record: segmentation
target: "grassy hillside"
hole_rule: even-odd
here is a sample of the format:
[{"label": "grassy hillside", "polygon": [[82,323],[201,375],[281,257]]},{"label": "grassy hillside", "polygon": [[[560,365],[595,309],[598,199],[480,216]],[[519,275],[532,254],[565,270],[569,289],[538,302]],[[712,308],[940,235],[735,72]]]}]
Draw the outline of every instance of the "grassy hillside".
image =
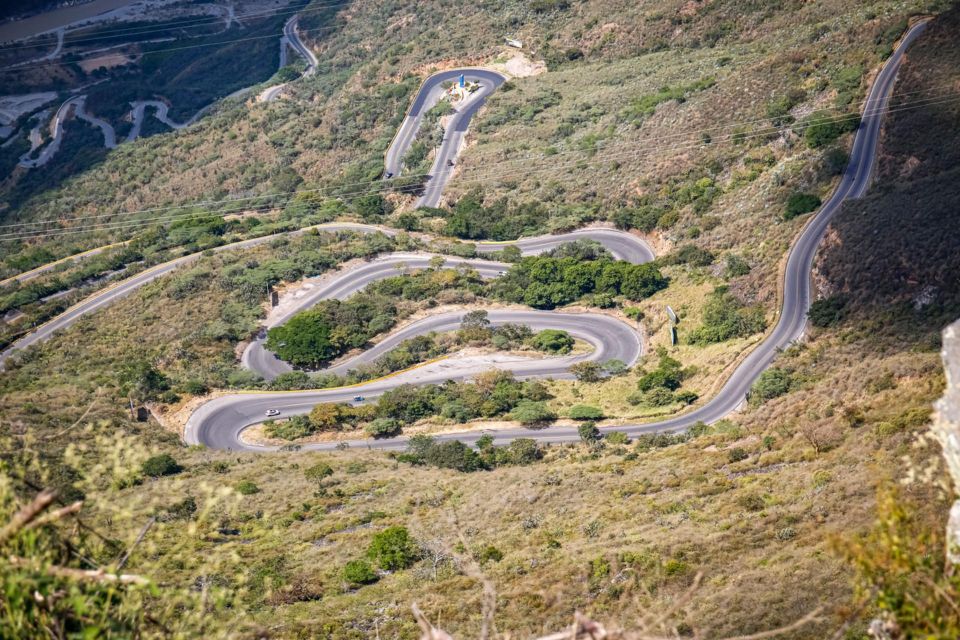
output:
[{"label": "grassy hillside", "polygon": [[[888,610],[908,637],[954,637],[957,629],[957,579],[945,577],[938,543],[949,502],[937,483],[937,448],[922,440],[931,402],[944,387],[937,351],[940,326],[960,314],[956,277],[955,103],[943,101],[893,112],[885,123],[875,188],[839,214],[817,263],[818,301],[806,342],[783,353],[741,412],[685,441],[668,438],[581,443],[508,459],[490,471],[459,472],[457,451],[402,457],[367,451],[259,456],[186,448],[158,423],[131,421],[127,401],[171,393],[187,399],[207,385],[231,384],[236,344],[257,323],[265,283],[320,272],[344,260],[392,247],[385,240],[315,237],[205,258],[79,324],[27,356],[0,380],[4,470],[14,480],[0,484],[0,512],[7,516],[42,484],[86,493],[83,520],[109,540],[59,527],[39,568],[3,568],[4,580],[56,589],[42,569],[51,563],[88,567],[78,555],[110,565],[155,517],[124,570],[156,580],[158,592],[128,589],[111,606],[146,635],[356,638],[416,636],[410,605],[416,601],[432,622],[462,638],[478,635],[487,579],[497,632],[521,637],[565,627],[576,611],[630,628],[647,612],[662,613],[703,575],[691,599],[653,631],[718,638],[785,625],[822,606],[818,620],[785,638],[865,637],[868,620]],[[482,20],[484,8],[467,8],[462,23],[494,52],[505,28],[535,44],[553,69],[498,96],[483,117],[518,117],[552,86],[563,98],[540,114],[568,110],[567,85],[603,71],[636,60],[678,65],[631,95],[642,122],[630,135],[665,132],[682,117],[739,119],[740,109],[715,114],[740,81],[761,83],[747,101],[764,121],[786,118],[765,82],[794,82],[781,68],[793,43],[815,58],[823,48],[808,39],[824,25],[828,54],[813,68],[856,94],[849,66],[871,67],[883,56],[884,34],[905,15],[877,2],[868,29],[847,29],[848,3],[761,5],[754,3],[654,4],[631,8],[629,28],[601,46],[605,3],[506,5],[495,22]],[[653,211],[674,221],[654,237],[665,247],[687,245],[715,253],[678,249],[663,267],[671,286],[642,304],[653,346],[667,346],[659,308],[666,301],[681,312],[684,344],[669,354],[697,370],[683,383],[707,395],[724,367],[755,335],[708,346],[690,343],[716,284],[727,284],[738,302],[773,302],[776,264],[804,218],[782,221],[788,198],[796,191],[826,195],[830,147],[810,147],[805,133],[722,144],[663,158],[664,167],[624,166],[620,183],[597,172],[598,199],[622,200],[636,223]],[[119,151],[73,185],[75,193],[108,195],[127,176],[126,203],[272,187],[240,174],[288,167],[307,184],[321,184],[334,166],[371,167],[417,80],[363,87],[362,46],[322,50],[326,64],[341,63],[276,105],[222,111],[193,131],[158,137]],[[939,16],[908,56],[895,94],[906,97],[957,83],[957,11]],[[379,49],[381,69],[453,54],[418,6],[396,12],[380,6],[368,21],[351,14],[359,38],[390,18],[415,49]],[[637,389],[638,371],[609,383],[553,383],[549,403],[562,414],[574,403],[599,404],[612,415],[631,415],[623,397]],[[503,192],[512,199],[545,198],[546,190],[527,178],[476,198],[486,208]],[[732,61],[710,69],[716,80],[660,102],[703,77],[687,71],[723,49]],[[499,125],[535,150],[546,143],[535,113],[528,128],[508,120]],[[811,84],[801,105],[820,108],[840,100],[838,86]],[[325,150],[315,142],[366,116],[372,127]],[[500,144],[500,129],[481,124],[467,161]],[[628,202],[626,183],[647,171],[653,202]],[[558,204],[579,208],[581,184],[566,178]],[[414,543],[393,540],[389,562],[383,552],[390,527],[405,527]],[[6,558],[45,540],[0,540]],[[715,160],[725,167],[708,174],[685,172]],[[120,166],[150,152],[155,164]],[[174,465],[146,459],[162,452],[174,457]],[[171,156],[183,162],[183,175],[170,171]],[[722,194],[696,182],[709,175]],[[52,213],[30,204],[24,216]]]}]

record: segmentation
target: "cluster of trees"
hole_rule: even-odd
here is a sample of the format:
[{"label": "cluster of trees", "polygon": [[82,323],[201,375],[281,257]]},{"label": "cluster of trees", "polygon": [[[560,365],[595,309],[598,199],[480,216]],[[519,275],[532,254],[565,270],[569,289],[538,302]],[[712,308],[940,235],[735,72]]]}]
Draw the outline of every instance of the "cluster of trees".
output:
[{"label": "cluster of trees", "polygon": [[396,456],[397,460],[415,465],[424,465],[452,469],[463,472],[487,470],[501,466],[532,464],[543,457],[543,450],[535,440],[528,438],[515,439],[509,445],[502,447],[495,447],[493,437],[487,434],[482,436],[476,441],[476,450],[458,440],[440,441],[431,436],[419,435],[412,437],[405,452]]},{"label": "cluster of trees", "polygon": [[444,233],[449,236],[466,239],[474,239],[510,240],[526,235],[533,235],[544,232],[552,214],[543,203],[534,201],[515,204],[509,204],[506,199],[500,199],[488,206],[484,206],[482,193],[475,190],[465,195],[450,209],[423,209],[421,212],[446,218]]},{"label": "cluster of trees", "polygon": [[637,301],[648,297],[667,286],[667,280],[654,264],[635,265],[620,261],[600,260],[585,262],[573,257],[536,256],[524,258],[504,275],[490,285],[493,295],[502,300],[521,303],[540,309],[550,309],[573,302],[587,295],[606,297],[621,295],[630,300]]},{"label": "cluster of trees", "polygon": [[434,332],[405,340],[372,363],[361,364],[343,376],[332,374],[320,375],[313,379],[314,386],[324,388],[353,384],[383,376],[448,353],[464,345],[487,346],[500,350],[511,350],[530,347],[552,355],[569,354],[575,341],[567,332],[560,330],[545,330],[535,333],[526,325],[509,323],[494,327],[489,322],[486,311],[476,310],[465,315],[460,330],[449,334],[438,334]]},{"label": "cluster of trees", "polygon": [[332,299],[323,301],[313,308],[296,315],[285,324],[269,330],[266,346],[284,360],[296,366],[305,367],[318,367],[351,349],[362,347],[373,337],[393,327],[397,318],[397,309],[393,298],[370,292],[361,292],[345,300]]},{"label": "cluster of trees", "polygon": [[528,346],[552,355],[560,355],[570,353],[574,345],[574,340],[566,331],[549,329],[534,333],[529,326],[516,323],[506,323],[495,327],[490,323],[487,312],[483,310],[475,310],[464,315],[460,328],[457,333],[457,343],[462,344],[488,344],[500,350],[508,350]]},{"label": "cluster of trees", "polygon": [[445,290],[459,289],[478,296],[483,294],[485,283],[474,270],[467,268],[443,269],[444,260],[440,256],[431,260],[432,267],[411,274],[394,276],[371,284],[367,287],[366,292],[411,301],[420,301],[435,297]]},{"label": "cluster of trees", "polygon": [[716,288],[704,308],[702,325],[691,332],[688,339],[691,344],[702,345],[720,342],[734,338],[746,337],[765,330],[767,325],[762,307],[745,305],[727,290],[726,286]]},{"label": "cluster of trees", "polygon": [[656,229],[666,230],[674,226],[679,220],[681,211],[689,206],[695,214],[700,215],[706,212],[723,191],[714,178],[717,167],[694,169],[685,176],[673,178],[658,187],[654,193],[647,194],[635,200],[627,206],[623,206],[612,212],[609,218],[619,229],[638,229],[649,233]]},{"label": "cluster of trees", "polygon": [[679,361],[669,356],[664,348],[658,350],[659,359],[657,367],[653,370],[643,374],[638,380],[637,387],[639,392],[631,395],[627,400],[634,404],[646,404],[650,406],[669,406],[678,402],[689,405],[698,399],[698,395],[694,391],[680,389],[682,382],[694,372],[689,369],[684,369]]},{"label": "cluster of trees", "polygon": [[489,418],[507,415],[525,424],[532,425],[548,422],[557,417],[543,402],[550,397],[544,385],[537,381],[517,381],[510,372],[492,370],[477,376],[473,383],[449,381],[443,384],[422,386],[404,385],[383,393],[375,402],[356,406],[334,403],[317,404],[308,415],[299,416],[280,422],[267,422],[267,435],[289,441],[323,431],[335,431],[362,427],[373,437],[388,437],[400,433],[402,427],[426,418],[436,416],[459,423],[481,418]]}]

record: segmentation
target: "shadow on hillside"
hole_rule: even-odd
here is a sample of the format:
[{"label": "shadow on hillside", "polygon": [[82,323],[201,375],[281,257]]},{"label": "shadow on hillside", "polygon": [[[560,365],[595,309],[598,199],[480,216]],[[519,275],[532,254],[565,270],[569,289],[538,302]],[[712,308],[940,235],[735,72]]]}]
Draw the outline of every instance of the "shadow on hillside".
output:
[{"label": "shadow on hillside", "polygon": [[960,84],[960,48],[954,35],[960,30],[960,10],[954,10],[936,20],[909,52],[894,92],[904,97],[895,102],[885,124],[881,155],[873,187],[864,199],[846,204],[831,226],[818,260],[819,270],[830,291],[846,299],[846,325],[865,327],[881,342],[896,342],[918,348],[938,348],[940,329],[960,316],[960,134],[960,102],[935,100],[921,106],[917,100],[942,94],[946,84]]}]

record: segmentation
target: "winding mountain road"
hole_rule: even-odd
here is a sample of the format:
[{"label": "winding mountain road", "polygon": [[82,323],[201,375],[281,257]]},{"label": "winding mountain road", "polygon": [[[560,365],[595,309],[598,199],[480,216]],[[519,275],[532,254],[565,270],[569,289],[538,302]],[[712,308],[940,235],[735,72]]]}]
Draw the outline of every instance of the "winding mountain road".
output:
[{"label": "winding mountain road", "polygon": [[[282,68],[287,65],[287,46],[292,47],[307,63],[307,67],[301,77],[308,77],[314,74],[319,64],[319,60],[310,48],[302,41],[297,30],[299,16],[295,15],[285,23],[280,42],[281,53],[279,67]],[[288,86],[290,82],[286,82],[268,88],[262,91],[256,99],[260,102],[270,102],[278,98],[282,91]]]},{"label": "winding mountain road", "polygon": [[426,113],[440,101],[446,92],[444,84],[458,81],[460,75],[464,74],[466,83],[478,83],[479,88],[454,106],[455,112],[450,116],[441,145],[437,153],[422,195],[417,202],[416,207],[438,207],[443,190],[453,173],[456,159],[459,153],[470,121],[486,101],[487,97],[507,80],[505,76],[493,70],[477,68],[464,68],[438,72],[428,77],[423,83],[385,155],[385,176],[401,176],[403,158],[415,140]]},{"label": "winding mountain road", "polygon": [[[782,304],[774,329],[735,370],[716,397],[687,414],[658,422],[615,427],[628,434],[683,430],[699,421],[712,423],[728,415],[742,404],[753,382],[769,366],[778,352],[803,335],[811,297],[811,266],[824,233],[845,200],[861,197],[869,187],[876,158],[882,118],[906,49],[925,30],[925,21],[912,26],[876,77],[866,102],[866,110],[855,137],[849,163],[834,193],[810,219],[789,251],[784,275]],[[349,402],[358,393],[370,399],[404,382],[404,373],[346,388],[312,391],[227,394],[203,404],[189,419],[184,436],[185,442],[217,448],[259,450],[271,449],[246,443],[240,438],[244,429],[261,421],[267,408],[277,408],[283,417],[307,413],[317,402]],[[640,355],[639,337],[633,354],[631,341],[616,332],[633,330],[614,318],[597,314],[575,314],[530,312],[529,324],[567,329],[594,344],[595,350],[591,357],[607,359],[617,357],[631,363]],[[152,268],[88,298],[0,353],[0,367],[13,351],[48,338],[57,330],[201,255],[192,254]],[[417,120],[427,110],[428,98],[444,80],[427,81],[411,109],[415,121],[408,123],[409,115],[388,153],[387,164],[398,169],[405,139],[407,148],[416,136]],[[573,233],[599,240],[620,258],[632,252],[636,261],[646,260],[650,250],[632,235],[610,230],[584,230]],[[543,442],[570,442],[580,438],[573,427],[557,427],[541,430],[514,428],[491,432],[500,445],[518,437],[531,437]],[[479,371],[451,363],[431,364],[418,370],[417,384],[469,377]],[[396,449],[406,446],[406,438],[309,444],[304,448],[330,450],[342,445]],[[561,375],[547,359],[531,361],[533,370],[516,370],[520,376]],[[543,237],[517,242],[523,252],[538,252],[565,240]],[[426,331],[459,323],[456,317],[436,316],[409,330]],[[346,295],[363,284],[334,279],[326,291]],[[485,430],[439,435],[440,440],[458,440],[472,444]],[[218,247],[218,251],[252,246],[278,237],[267,236]],[[365,225],[327,224],[319,228],[365,231],[378,230]],[[604,336],[628,343],[624,353],[605,340]],[[505,243],[490,243],[477,248],[489,252],[501,249]],[[457,146],[451,146],[437,157],[455,157]],[[439,190],[447,179],[437,173]],[[474,103],[465,107],[476,111],[480,104]],[[459,71],[446,72],[451,80]],[[464,132],[468,117],[461,123]],[[347,279],[356,274],[344,272]]]},{"label": "winding mountain road", "polygon": [[[619,426],[615,429],[631,435],[654,432],[681,431],[700,421],[711,423],[726,417],[743,403],[752,384],[774,359],[778,352],[802,336],[811,299],[811,270],[818,247],[829,224],[845,200],[861,197],[869,187],[875,163],[883,115],[905,52],[926,27],[926,22],[919,22],[910,28],[877,76],[867,98],[864,116],[856,133],[849,163],[834,193],[810,219],[789,251],[784,276],[782,305],[774,329],[735,370],[717,395],[699,408],[677,417],[652,423]],[[208,402],[196,410],[187,422],[184,438],[187,443],[232,450],[267,450],[271,448],[244,442],[241,437],[243,430],[262,421],[266,409],[279,409],[282,416],[305,414],[318,402],[349,402],[357,394],[372,398],[402,383],[401,375],[346,388],[315,391],[224,395]],[[574,427],[555,427],[541,430],[514,428],[490,432],[496,444],[505,444],[518,437],[529,437],[545,443],[573,442],[580,439]],[[332,450],[344,446],[388,449],[405,447],[407,438],[399,437],[379,440],[370,439],[308,444],[302,448],[314,450]],[[485,431],[467,431],[438,436],[438,440],[456,440],[473,444]],[[418,383],[430,382],[422,376]],[[440,371],[437,380],[446,379]]]},{"label": "winding mountain road", "polygon": [[[331,277],[323,277],[308,293],[297,298],[295,304],[269,316],[264,329],[268,329],[282,324],[296,314],[326,299],[343,299],[363,289],[371,283],[406,272],[428,268],[436,257],[444,258],[444,268],[467,267],[476,270],[482,278],[497,278],[511,267],[508,263],[454,257],[425,253],[390,253],[354,268],[342,270]],[[547,251],[567,242],[588,239],[601,243],[616,258],[638,264],[654,260],[652,250],[640,238],[620,231],[603,228],[586,228],[565,234],[542,236],[505,243],[489,243],[478,246],[478,252],[495,252],[509,245],[517,246],[523,255],[534,255]],[[269,381],[294,369],[264,347],[265,337],[263,332],[246,347],[241,359],[242,365]],[[325,369],[329,373],[344,374],[359,364],[373,361],[384,352],[377,347],[356,357],[345,363]],[[437,326],[426,323],[421,326],[421,333],[441,330]],[[585,321],[581,318],[579,330],[584,330]],[[522,322],[504,318],[502,322]],[[516,316],[519,312],[509,312]]]}]

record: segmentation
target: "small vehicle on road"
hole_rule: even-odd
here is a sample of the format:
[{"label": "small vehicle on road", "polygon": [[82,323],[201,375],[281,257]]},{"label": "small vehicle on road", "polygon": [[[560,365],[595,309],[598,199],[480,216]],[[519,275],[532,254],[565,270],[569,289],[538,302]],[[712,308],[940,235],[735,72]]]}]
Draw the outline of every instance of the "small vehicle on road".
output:
[{"label": "small vehicle on road", "polygon": [[280,415],[280,411],[276,409],[267,409],[265,413],[266,417],[272,417]]},{"label": "small vehicle on road", "polygon": [[362,402],[365,400],[364,396],[359,395],[354,397],[354,401],[357,402]]},{"label": "small vehicle on road", "polygon": [[392,178],[394,174],[393,173],[388,171],[385,175],[385,178],[388,179]]},{"label": "small vehicle on road", "polygon": [[450,167],[454,166],[454,163],[452,159],[448,159],[447,162],[447,166]]}]

